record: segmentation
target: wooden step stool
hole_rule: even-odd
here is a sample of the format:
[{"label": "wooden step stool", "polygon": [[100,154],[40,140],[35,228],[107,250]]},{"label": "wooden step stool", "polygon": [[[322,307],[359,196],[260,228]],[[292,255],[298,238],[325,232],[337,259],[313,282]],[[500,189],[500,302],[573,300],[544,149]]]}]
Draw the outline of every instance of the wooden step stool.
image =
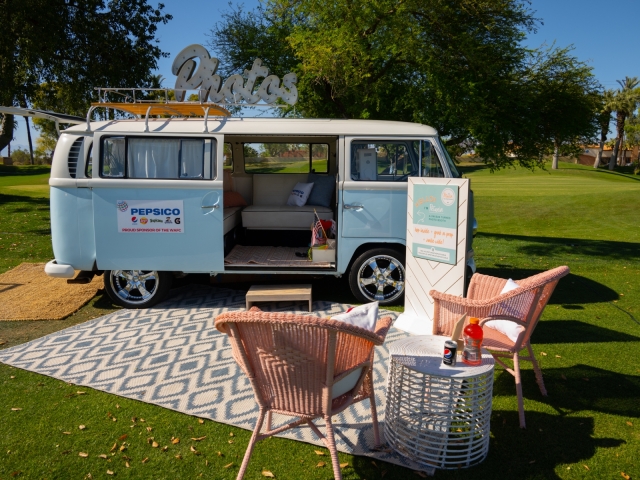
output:
[{"label": "wooden step stool", "polygon": [[312,286],[309,284],[304,284],[300,285],[252,285],[246,295],[246,309],[249,310],[254,302],[281,301],[308,301],[309,309],[310,313],[312,310]]}]

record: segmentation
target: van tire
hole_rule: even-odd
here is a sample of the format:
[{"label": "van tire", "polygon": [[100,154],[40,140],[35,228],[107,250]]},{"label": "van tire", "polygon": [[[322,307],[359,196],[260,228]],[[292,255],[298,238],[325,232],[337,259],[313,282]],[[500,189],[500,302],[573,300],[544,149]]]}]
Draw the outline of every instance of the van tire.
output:
[{"label": "van tire", "polygon": [[[355,259],[349,271],[349,283],[352,293],[359,301],[366,303],[378,301],[380,305],[394,305],[402,302],[404,297],[405,283],[406,276],[404,267],[405,255],[398,250],[391,248],[377,248],[366,251]],[[378,285],[383,288],[380,294]]]},{"label": "van tire", "polygon": [[104,283],[106,292],[114,303],[125,308],[132,309],[139,309],[152,307],[164,299],[167,295],[171,287],[172,279],[172,275],[168,272],[133,270],[106,270],[104,273]]}]

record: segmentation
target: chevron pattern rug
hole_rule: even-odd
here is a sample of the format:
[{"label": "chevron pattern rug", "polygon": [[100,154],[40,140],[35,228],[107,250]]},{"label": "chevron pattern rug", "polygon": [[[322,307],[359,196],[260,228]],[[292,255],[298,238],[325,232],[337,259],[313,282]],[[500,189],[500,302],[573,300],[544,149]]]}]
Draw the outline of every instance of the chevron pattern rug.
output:
[{"label": "chevron pattern rug", "polygon": [[[258,410],[250,384],[232,357],[227,337],[213,327],[215,316],[227,311],[245,309],[245,293],[234,290],[196,286],[175,291],[171,299],[151,309],[139,310],[121,310],[21,345],[0,351],[0,362],[76,384],[172,409],[177,411],[250,430],[254,428]],[[366,401],[353,406],[334,418],[337,446],[340,451],[356,455],[367,456],[433,474],[433,470],[417,464],[387,449],[373,451],[373,434],[369,407]],[[383,435],[388,351],[385,345],[408,335],[392,327],[387,337],[386,344],[376,350],[374,376],[377,410]],[[346,311],[349,305],[315,301],[313,315],[327,317]],[[266,311],[289,311],[306,314],[304,302],[276,302],[260,306]],[[317,445],[323,444],[308,427],[286,432],[280,436]],[[284,424],[285,418],[274,415],[273,425]],[[380,316],[396,316],[395,312],[381,311]]]}]

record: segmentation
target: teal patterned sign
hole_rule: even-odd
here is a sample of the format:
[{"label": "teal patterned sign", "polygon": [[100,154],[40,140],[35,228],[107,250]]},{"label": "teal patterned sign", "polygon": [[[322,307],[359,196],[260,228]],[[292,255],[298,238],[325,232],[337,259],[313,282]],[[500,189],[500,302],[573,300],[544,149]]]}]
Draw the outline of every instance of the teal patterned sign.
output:
[{"label": "teal patterned sign", "polygon": [[458,190],[458,185],[414,185],[413,199],[412,252],[414,257],[455,265],[457,261]]}]

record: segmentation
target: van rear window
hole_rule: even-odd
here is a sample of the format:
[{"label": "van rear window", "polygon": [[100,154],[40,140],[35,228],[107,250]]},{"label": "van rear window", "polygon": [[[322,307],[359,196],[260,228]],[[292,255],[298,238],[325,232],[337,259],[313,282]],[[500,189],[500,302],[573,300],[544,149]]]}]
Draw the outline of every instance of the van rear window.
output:
[{"label": "van rear window", "polygon": [[319,173],[328,173],[328,164],[329,148],[327,144],[296,143],[243,143],[245,173],[308,173],[312,172]]},{"label": "van rear window", "polygon": [[108,137],[103,139],[102,148],[101,177],[110,178],[163,179],[212,179],[212,159],[215,148],[215,139],[187,138],[119,137]]}]

